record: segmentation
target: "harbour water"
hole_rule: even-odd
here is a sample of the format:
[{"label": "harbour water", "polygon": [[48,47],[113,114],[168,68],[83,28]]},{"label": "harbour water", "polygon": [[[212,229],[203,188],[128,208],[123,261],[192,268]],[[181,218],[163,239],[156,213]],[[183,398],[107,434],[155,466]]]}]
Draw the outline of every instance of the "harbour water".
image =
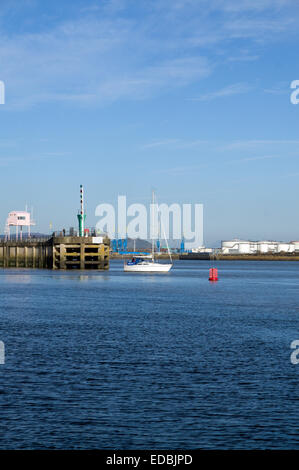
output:
[{"label": "harbour water", "polygon": [[298,421],[299,366],[290,362],[290,343],[299,338],[299,264],[295,262],[218,261],[212,264],[218,268],[219,281],[213,284],[207,280],[211,261],[177,261],[169,274],[145,274],[123,273],[122,261],[111,261],[110,271],[61,271],[10,269],[0,271],[0,338],[5,344],[5,364],[0,366],[0,449],[234,449],[299,449]]}]

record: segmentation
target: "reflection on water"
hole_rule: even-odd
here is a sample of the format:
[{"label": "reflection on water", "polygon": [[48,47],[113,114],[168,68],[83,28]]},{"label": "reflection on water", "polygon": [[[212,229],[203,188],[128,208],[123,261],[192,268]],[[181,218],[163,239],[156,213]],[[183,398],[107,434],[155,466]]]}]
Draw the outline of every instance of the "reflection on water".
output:
[{"label": "reflection on water", "polygon": [[29,273],[27,274],[21,274],[13,273],[15,274],[5,275],[3,276],[4,282],[8,284],[12,283],[13,284],[30,284],[32,281],[32,277]]}]

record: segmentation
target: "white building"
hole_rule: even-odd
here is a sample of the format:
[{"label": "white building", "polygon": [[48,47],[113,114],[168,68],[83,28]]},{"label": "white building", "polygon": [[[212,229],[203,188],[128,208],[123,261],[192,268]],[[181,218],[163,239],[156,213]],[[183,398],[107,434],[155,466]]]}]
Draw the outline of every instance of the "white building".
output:
[{"label": "white building", "polygon": [[207,248],[203,246],[200,246],[200,247],[192,249],[192,253],[212,253],[213,251],[213,249],[211,248]]},{"label": "white building", "polygon": [[25,211],[13,211],[8,214],[8,217],[6,221],[5,230],[5,238],[9,240],[10,238],[10,228],[15,226],[16,230],[16,239],[18,239],[18,228],[20,228],[20,238],[22,241],[22,231],[23,227],[28,227],[28,235],[30,238],[30,229],[32,225],[35,225],[35,222],[31,219],[31,215],[29,212]]},{"label": "white building", "polygon": [[269,241],[251,241],[235,239],[234,240],[222,241],[221,244],[221,250],[223,254],[252,254],[279,253],[288,253],[299,252],[299,241],[295,241],[287,243],[283,242]]}]

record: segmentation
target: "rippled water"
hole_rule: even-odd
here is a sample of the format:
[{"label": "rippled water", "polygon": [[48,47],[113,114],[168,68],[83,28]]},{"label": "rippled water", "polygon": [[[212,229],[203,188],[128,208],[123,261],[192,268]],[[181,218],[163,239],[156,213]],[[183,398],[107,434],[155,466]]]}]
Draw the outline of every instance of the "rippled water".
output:
[{"label": "rippled water", "polygon": [[168,274],[149,275],[122,273],[122,262],[114,261],[109,272],[59,272],[36,270],[0,270],[0,339],[6,343],[6,364],[0,366],[0,448],[113,449],[270,448],[299,448],[298,424],[299,366],[290,363],[290,343],[299,337],[299,264],[294,262],[217,262],[219,283],[211,283],[207,280],[210,261],[176,261],[173,271]]}]

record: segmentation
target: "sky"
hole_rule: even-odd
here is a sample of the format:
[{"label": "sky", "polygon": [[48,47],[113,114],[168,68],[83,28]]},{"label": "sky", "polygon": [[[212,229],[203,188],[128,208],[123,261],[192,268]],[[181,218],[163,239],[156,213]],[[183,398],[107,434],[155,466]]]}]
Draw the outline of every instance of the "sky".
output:
[{"label": "sky", "polygon": [[299,106],[291,103],[291,82],[299,79],[299,0],[67,0],[0,0],[0,79],[5,85],[5,104],[0,104],[0,230],[3,234],[7,212],[33,206],[37,231],[46,233],[77,225],[76,215],[79,207],[79,185],[84,184],[88,226],[96,225],[95,207],[102,203],[116,204],[118,194],[126,195],[128,202],[148,204],[154,188],[160,203],[202,203],[204,207],[204,239],[207,246],[219,245],[219,240],[234,238],[250,239],[299,240],[299,218],[297,214],[299,165]]}]

